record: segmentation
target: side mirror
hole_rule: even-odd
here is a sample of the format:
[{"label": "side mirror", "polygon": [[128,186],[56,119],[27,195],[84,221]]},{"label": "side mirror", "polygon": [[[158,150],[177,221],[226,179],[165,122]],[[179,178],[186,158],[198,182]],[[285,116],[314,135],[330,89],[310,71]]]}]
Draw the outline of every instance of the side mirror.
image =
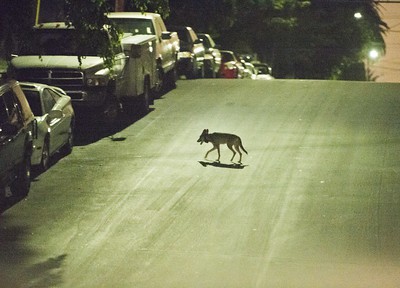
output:
[{"label": "side mirror", "polygon": [[62,111],[57,109],[58,110],[51,110],[48,115],[48,116],[50,119],[51,120],[59,118],[62,118],[63,117],[63,113]]},{"label": "side mirror", "polygon": [[171,38],[171,32],[167,31],[163,31],[165,32],[162,32],[161,37],[162,40],[170,40]]}]

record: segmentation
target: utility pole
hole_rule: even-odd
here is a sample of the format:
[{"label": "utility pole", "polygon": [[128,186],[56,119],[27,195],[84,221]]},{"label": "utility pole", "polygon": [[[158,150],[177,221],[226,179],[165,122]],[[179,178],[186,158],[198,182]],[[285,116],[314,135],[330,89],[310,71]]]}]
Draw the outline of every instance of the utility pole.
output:
[{"label": "utility pole", "polygon": [[36,26],[39,22],[40,8],[41,0],[37,0],[36,14],[35,19],[35,24]]}]

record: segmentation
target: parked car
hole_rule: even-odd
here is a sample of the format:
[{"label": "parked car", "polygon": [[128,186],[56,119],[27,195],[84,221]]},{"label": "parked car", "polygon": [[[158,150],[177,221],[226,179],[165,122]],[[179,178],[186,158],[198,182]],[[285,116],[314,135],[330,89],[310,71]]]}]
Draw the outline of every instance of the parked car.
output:
[{"label": "parked car", "polygon": [[[107,68],[107,61],[100,56],[96,39],[86,38],[85,45],[79,45],[76,41],[80,36],[80,30],[63,22],[43,23],[34,26],[22,49],[11,60],[11,66],[16,78],[20,81],[48,84],[62,88],[72,99],[75,111],[79,111],[83,114],[91,114],[101,120],[103,124],[112,125],[117,119],[122,107],[127,107],[126,111],[133,111],[137,106],[139,111],[146,113],[152,100],[150,91],[157,90],[159,79],[156,64],[156,55],[155,42],[159,40],[153,35],[137,35],[121,37],[115,45],[115,55],[111,67]],[[108,30],[104,28],[102,35],[106,40],[110,37]]]},{"label": "parked car", "polygon": [[43,170],[48,169],[51,157],[57,152],[60,151],[67,155],[73,150],[74,111],[71,103],[71,99],[62,89],[42,84],[25,82],[21,82],[20,85],[25,94],[37,122],[37,137],[33,142],[33,151],[31,159],[31,163]]},{"label": "parked car", "polygon": [[245,70],[245,74],[244,78],[256,79],[257,75],[257,72],[253,64],[249,62],[244,62]]},{"label": "parked car", "polygon": [[178,54],[178,75],[185,75],[188,79],[198,78],[204,78],[204,66],[205,50],[204,46],[202,42],[198,37],[194,30],[190,27],[182,26],[173,26],[169,28],[169,29],[178,33],[178,35],[180,42],[180,51]]},{"label": "parked car", "polygon": [[268,64],[264,63],[256,62],[252,62],[257,72],[257,74],[267,74],[272,75],[272,69]]},{"label": "parked car", "polygon": [[[137,36],[136,39],[140,39],[139,35],[153,36],[158,40],[153,42],[151,47],[148,47],[148,50],[155,50],[152,54],[155,58],[153,62],[155,63],[158,74],[157,84],[154,90],[157,93],[164,89],[176,88],[177,72],[177,54],[179,50],[179,41],[177,33],[167,31],[166,26],[160,14],[145,12],[147,13],[135,12],[113,12],[106,15],[114,23],[126,34]],[[145,42],[146,37],[142,37],[143,42]],[[136,44],[140,42],[135,39]],[[148,52],[141,54],[149,54]],[[143,43],[140,44],[144,47]]]},{"label": "parked car", "polygon": [[243,65],[235,54],[234,52],[226,50],[220,50],[222,58],[221,63],[220,73],[219,77],[224,78],[228,78],[232,79],[237,78],[243,78],[244,69]]},{"label": "parked car", "polygon": [[197,35],[202,42],[205,48],[205,58],[204,62],[205,68],[205,76],[208,77],[214,78],[218,75],[220,67],[221,67],[221,55],[220,51],[212,38],[209,34],[202,33],[198,33]]},{"label": "parked car", "polygon": [[31,158],[33,146],[33,142],[36,132],[36,126],[34,116],[26,99],[24,94],[19,85],[15,80],[0,80],[0,205],[5,204],[7,198],[14,195],[24,195],[28,194],[30,186]]}]

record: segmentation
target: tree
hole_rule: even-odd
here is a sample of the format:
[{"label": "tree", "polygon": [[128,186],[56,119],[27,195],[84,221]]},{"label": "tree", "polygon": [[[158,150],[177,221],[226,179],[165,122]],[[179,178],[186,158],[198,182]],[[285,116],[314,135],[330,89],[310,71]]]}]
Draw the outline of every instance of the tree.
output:
[{"label": "tree", "polygon": [[[385,48],[384,41],[382,35],[388,27],[380,18],[378,12],[378,4],[372,0],[349,1],[331,1],[313,0],[307,9],[303,9],[298,15],[298,24],[294,30],[293,37],[296,50],[293,55],[294,71],[296,78],[341,79],[364,80],[365,72],[360,68],[360,64],[366,57],[366,51],[372,47],[379,48],[384,54]],[[358,19],[353,16],[356,12],[361,13],[363,19]]]},{"label": "tree", "polygon": [[[359,68],[371,48],[379,49],[384,54],[385,46],[382,35],[388,27],[380,18],[378,13],[379,5],[373,0],[202,0],[118,0],[124,5],[125,11],[141,11],[158,12],[169,17],[167,23],[171,24],[192,26],[196,32],[210,33],[223,47],[241,53],[256,53],[259,59],[272,65],[275,76],[282,78],[286,77],[328,79],[361,79],[366,72]],[[5,17],[0,18],[0,57],[6,57],[18,46],[33,23],[36,0],[1,0],[0,13]],[[64,9],[64,18],[59,20],[73,24],[80,32],[80,41],[85,41],[88,35],[100,35],[95,39],[102,39],[101,32],[109,22],[104,13],[114,10],[115,0],[50,0],[63,2]],[[111,39],[94,43],[101,46],[102,55],[110,65],[114,52],[113,48],[118,40],[119,34],[115,27],[110,26]],[[360,20],[354,17],[354,12],[358,12],[363,16]],[[28,9],[18,9],[25,6]]]},{"label": "tree", "polygon": [[[268,62],[273,68],[275,76],[282,78],[286,77],[328,79],[359,79],[365,74],[360,68],[360,64],[365,57],[367,48],[372,45],[377,46],[384,52],[384,42],[381,34],[388,28],[381,20],[378,13],[379,4],[372,0],[264,0],[225,0],[221,1],[209,0],[184,1],[170,0],[171,14],[168,23],[191,26],[198,32],[208,32],[226,49],[233,50],[239,53],[255,53],[261,61]],[[362,19],[358,20],[353,16],[356,11],[364,15]]]},{"label": "tree", "polygon": [[[116,27],[110,25],[110,21],[106,16],[107,12],[113,11],[116,0],[52,0],[53,8],[55,2],[60,3],[63,11],[52,11],[53,14],[58,15],[58,21],[63,21],[72,25],[78,30],[79,39],[76,39],[78,43],[85,41],[85,39],[98,39],[93,43],[89,43],[94,47],[100,50],[102,56],[105,60],[107,66],[111,68],[114,58],[116,45],[118,42],[120,34]],[[2,16],[0,19],[0,58],[4,58],[8,59],[13,51],[14,53],[23,41],[27,38],[35,17],[35,9],[37,0],[1,0],[0,11]],[[137,11],[156,11],[165,15],[169,14],[168,0],[125,0],[125,5]],[[104,28],[106,25],[111,38],[104,37]],[[24,7],[27,9],[20,9]]]}]

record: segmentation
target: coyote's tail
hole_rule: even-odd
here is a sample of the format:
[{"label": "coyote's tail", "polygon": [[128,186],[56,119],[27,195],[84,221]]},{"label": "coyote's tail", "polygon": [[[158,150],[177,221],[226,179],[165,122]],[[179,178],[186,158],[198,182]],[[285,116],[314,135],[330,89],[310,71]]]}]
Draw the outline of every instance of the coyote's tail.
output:
[{"label": "coyote's tail", "polygon": [[243,146],[241,139],[240,142],[240,147],[247,155],[248,153]]}]

